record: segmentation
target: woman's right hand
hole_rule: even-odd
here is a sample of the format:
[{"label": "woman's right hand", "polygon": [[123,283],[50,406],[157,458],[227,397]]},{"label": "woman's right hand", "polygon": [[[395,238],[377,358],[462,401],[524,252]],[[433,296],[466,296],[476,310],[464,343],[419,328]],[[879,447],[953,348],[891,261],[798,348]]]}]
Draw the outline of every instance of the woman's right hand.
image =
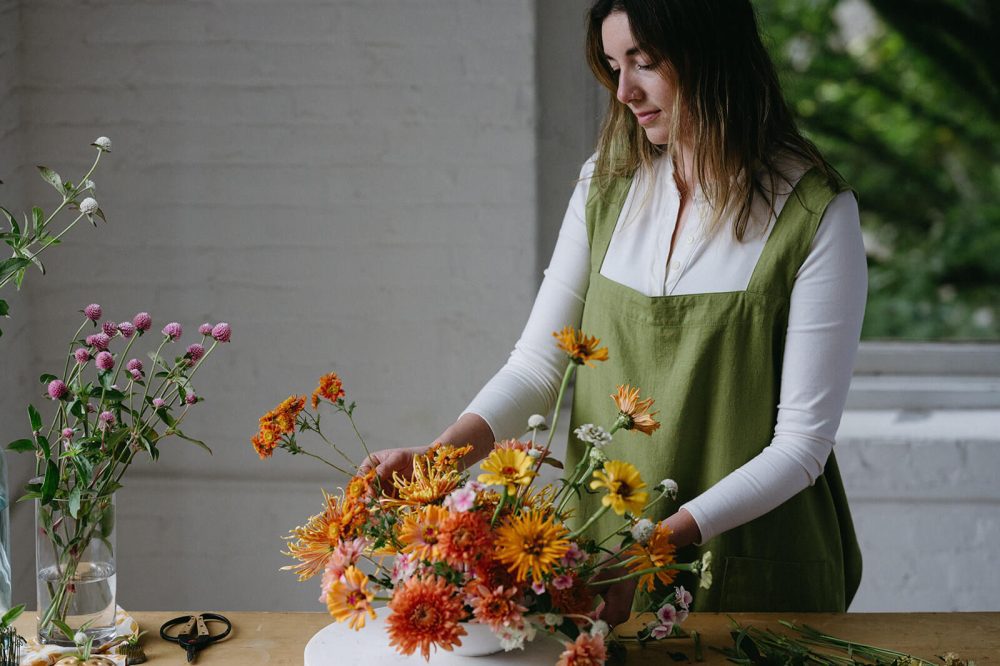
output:
[{"label": "woman's right hand", "polygon": [[428,447],[416,447],[387,449],[371,453],[360,465],[358,471],[359,475],[374,469],[384,487],[391,487],[394,472],[398,472],[403,477],[409,479],[412,473],[413,460],[415,456],[426,451]]}]

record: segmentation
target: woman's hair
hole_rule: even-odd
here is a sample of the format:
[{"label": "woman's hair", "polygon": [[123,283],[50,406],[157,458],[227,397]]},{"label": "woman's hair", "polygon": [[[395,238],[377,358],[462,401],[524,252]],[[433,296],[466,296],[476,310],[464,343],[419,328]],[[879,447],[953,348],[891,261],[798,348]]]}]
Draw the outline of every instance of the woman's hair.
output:
[{"label": "woman's hair", "polygon": [[[749,0],[597,0],[589,11],[586,49],[588,63],[598,81],[610,91],[609,110],[600,134],[595,172],[598,188],[607,188],[615,178],[633,176],[640,167],[651,167],[653,159],[664,151],[676,157],[677,140],[682,131],[692,150],[694,173],[713,212],[710,228],[716,229],[723,219],[732,218],[734,235],[742,241],[750,221],[754,193],[764,196],[773,214],[779,180],[786,180],[776,158],[785,153],[821,170],[832,183],[837,177],[812,142],[802,136],[783,97],[775,68],[761,41],[754,11]],[[636,46],[658,66],[659,72],[674,84],[675,91],[668,144],[662,147],[650,143],[630,108],[615,97],[619,81],[607,62],[602,41],[602,23],[611,13],[621,11],[627,15]]]}]

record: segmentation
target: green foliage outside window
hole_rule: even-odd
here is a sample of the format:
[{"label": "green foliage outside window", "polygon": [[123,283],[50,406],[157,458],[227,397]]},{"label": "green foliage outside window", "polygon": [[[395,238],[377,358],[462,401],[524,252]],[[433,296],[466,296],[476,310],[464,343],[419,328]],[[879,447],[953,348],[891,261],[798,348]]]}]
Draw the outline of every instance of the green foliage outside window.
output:
[{"label": "green foliage outside window", "polygon": [[1000,339],[1000,59],[1000,37],[997,32],[1000,7],[992,0],[757,0],[756,5],[788,98],[800,120],[801,127],[858,192],[869,263],[870,288],[863,337],[910,339]]}]

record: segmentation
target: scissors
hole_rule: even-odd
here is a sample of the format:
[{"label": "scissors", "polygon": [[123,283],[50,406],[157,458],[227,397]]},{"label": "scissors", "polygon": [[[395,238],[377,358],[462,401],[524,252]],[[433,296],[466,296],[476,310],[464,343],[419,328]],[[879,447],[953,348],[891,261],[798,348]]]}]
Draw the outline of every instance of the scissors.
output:
[{"label": "scissors", "polygon": [[[181,616],[168,621],[161,626],[160,635],[164,640],[176,643],[186,650],[188,663],[195,662],[196,653],[214,643],[225,639],[230,633],[232,629],[232,624],[227,618],[219,614],[205,612],[195,615]],[[226,626],[221,633],[213,634],[208,627],[208,623],[220,623]],[[173,635],[169,634],[167,630],[177,626],[181,627],[178,633]]]}]

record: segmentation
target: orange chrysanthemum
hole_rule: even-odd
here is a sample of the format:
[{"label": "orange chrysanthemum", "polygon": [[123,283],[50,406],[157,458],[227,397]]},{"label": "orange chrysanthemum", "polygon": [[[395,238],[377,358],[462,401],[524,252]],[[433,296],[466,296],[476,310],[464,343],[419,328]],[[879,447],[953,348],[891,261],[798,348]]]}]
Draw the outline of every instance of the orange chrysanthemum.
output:
[{"label": "orange chrysanthemum", "polygon": [[269,422],[261,422],[259,432],[251,438],[251,442],[254,448],[262,460],[272,456],[274,450],[280,442],[280,434],[275,426]]},{"label": "orange chrysanthemum", "polygon": [[587,336],[583,332],[568,326],[552,334],[557,339],[559,348],[566,352],[575,363],[594,367],[593,361],[604,361],[609,359],[608,348],[598,348],[601,339],[591,336]]},{"label": "orange chrysanthemum", "polygon": [[442,507],[431,505],[407,515],[404,519],[398,540],[404,545],[401,552],[414,554],[418,559],[435,561],[441,559],[441,551],[439,543],[439,535],[443,524],[448,516],[448,511]]},{"label": "orange chrysanthemum", "polygon": [[366,615],[375,618],[375,612],[370,604],[375,594],[367,589],[368,580],[367,575],[356,567],[350,566],[344,573],[341,579],[332,583],[326,599],[327,608],[331,616],[339,622],[347,621],[350,627],[355,630],[359,630],[365,626]]},{"label": "orange chrysanthemum", "polygon": [[251,438],[251,443],[261,459],[270,458],[273,454],[274,449],[280,446],[282,436],[294,434],[297,418],[305,404],[305,397],[292,395],[284,401],[273,410],[260,417],[258,433]]},{"label": "orange chrysanthemum", "polygon": [[376,474],[375,470],[371,469],[365,474],[354,476],[349,482],[346,489],[346,497],[357,500],[362,500],[372,498],[375,492],[374,485]]},{"label": "orange chrysanthemum", "polygon": [[457,461],[473,449],[471,445],[456,447],[441,445],[430,448],[425,454],[414,456],[411,476],[408,480],[397,472],[393,473],[393,482],[398,498],[382,500],[388,507],[401,506],[417,506],[439,503],[461,483],[462,479],[457,467]]},{"label": "orange chrysanthemum", "polygon": [[493,557],[493,551],[484,553],[480,559],[476,562],[474,569],[474,580],[490,588],[494,588],[501,586],[506,588],[513,587],[516,581],[515,577],[507,568],[503,563]]},{"label": "orange chrysanthemum", "polygon": [[501,586],[491,589],[481,585],[472,584],[466,588],[469,594],[467,598],[473,609],[473,615],[480,623],[488,625],[494,632],[498,632],[505,628],[522,628],[524,624],[523,614],[528,609],[517,603],[515,597],[518,592],[518,588],[513,586],[507,589]]},{"label": "orange chrysanthemum", "polygon": [[555,666],[604,666],[607,659],[607,652],[603,635],[597,634],[593,635],[586,633],[580,633],[573,643],[563,642],[565,648]]},{"label": "orange chrysanthemum", "polygon": [[[676,546],[670,541],[671,529],[666,523],[662,522],[656,526],[651,537],[645,544],[633,543],[625,552],[625,556],[637,558],[627,565],[631,572],[674,564]],[[639,578],[638,587],[651,592],[654,588],[654,579],[658,580],[665,585],[671,584],[676,576],[676,571],[668,569],[644,575]]]},{"label": "orange chrysanthemum", "polygon": [[526,510],[517,515],[509,516],[501,527],[497,528],[496,555],[497,559],[506,564],[509,570],[517,575],[517,581],[524,581],[530,572],[533,582],[541,582],[543,576],[552,573],[554,566],[569,549],[569,542],[565,537],[568,533],[565,527],[555,523],[551,516],[547,517],[542,511]]},{"label": "orange chrysanthemum", "polygon": [[645,434],[650,435],[660,427],[660,423],[653,418],[658,412],[648,412],[649,408],[653,405],[654,399],[650,398],[643,400],[639,400],[640,389],[625,385],[617,386],[617,394],[610,394],[618,408],[623,428],[627,430],[637,430]]},{"label": "orange chrysanthemum", "polygon": [[547,588],[551,601],[553,611],[565,615],[585,615],[591,612],[593,608],[594,597],[591,587],[581,578],[573,575],[573,584],[569,587],[560,589],[551,584]]},{"label": "orange chrysanthemum", "polygon": [[300,564],[283,567],[281,569],[295,572],[301,581],[307,580],[324,569],[329,559],[341,541],[359,536],[360,529],[368,521],[368,514],[363,505],[329,494],[323,492],[326,507],[322,513],[310,517],[306,525],[294,528],[285,539],[292,541],[284,554],[299,560]]},{"label": "orange chrysanthemum", "polygon": [[321,398],[333,403],[344,397],[345,393],[342,381],[336,373],[329,373],[320,377],[317,388],[313,391],[311,402],[314,409],[318,407]]},{"label": "orange chrysanthemum", "polygon": [[454,646],[461,646],[460,637],[467,633],[459,623],[466,617],[462,596],[457,589],[442,578],[435,577],[428,579],[413,577],[396,590],[388,606],[392,613],[387,619],[387,630],[391,644],[403,655],[411,655],[419,648],[425,660],[429,660],[431,644],[450,652]]},{"label": "orange chrysanthemum", "polygon": [[438,547],[442,557],[451,565],[457,567],[473,564],[482,554],[492,550],[493,540],[488,519],[484,513],[475,510],[458,513],[450,513],[441,525],[438,537]]}]

